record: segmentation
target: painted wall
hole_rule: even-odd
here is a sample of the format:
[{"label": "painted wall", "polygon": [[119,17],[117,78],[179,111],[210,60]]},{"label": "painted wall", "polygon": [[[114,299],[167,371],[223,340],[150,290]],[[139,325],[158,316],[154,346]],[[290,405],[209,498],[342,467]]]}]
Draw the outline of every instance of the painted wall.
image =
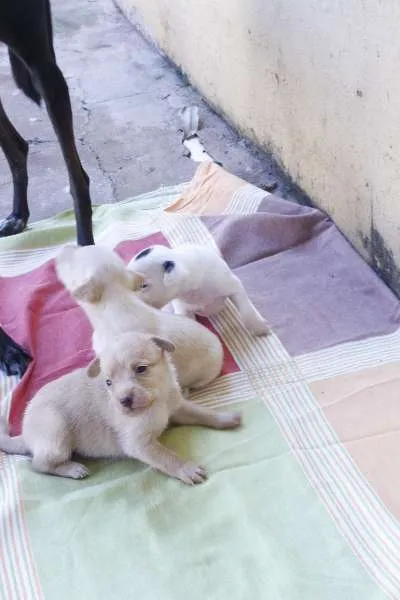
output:
[{"label": "painted wall", "polygon": [[224,0],[117,0],[130,18],[139,22],[209,101],[243,133],[274,153],[288,172],[317,205],[326,210],[356,247],[381,273],[396,291],[400,293],[400,235],[400,1],[390,0]]}]

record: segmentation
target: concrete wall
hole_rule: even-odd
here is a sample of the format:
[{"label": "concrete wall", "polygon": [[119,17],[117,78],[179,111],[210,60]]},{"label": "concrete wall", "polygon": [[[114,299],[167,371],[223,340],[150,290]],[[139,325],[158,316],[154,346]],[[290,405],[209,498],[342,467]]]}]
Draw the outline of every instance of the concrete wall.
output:
[{"label": "concrete wall", "polygon": [[274,153],[292,177],[317,205],[326,210],[356,247],[381,273],[396,291],[400,293],[400,277],[396,265],[400,266],[400,136],[399,129],[400,107],[400,1],[390,0],[235,0],[117,0],[129,17],[139,21],[165,52],[186,74],[203,95],[243,133]]}]

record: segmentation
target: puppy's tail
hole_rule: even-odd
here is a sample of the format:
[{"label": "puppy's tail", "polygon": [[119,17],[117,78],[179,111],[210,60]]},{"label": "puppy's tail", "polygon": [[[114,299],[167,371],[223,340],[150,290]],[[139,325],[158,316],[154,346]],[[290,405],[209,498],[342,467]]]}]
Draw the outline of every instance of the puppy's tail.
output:
[{"label": "puppy's tail", "polygon": [[0,450],[9,454],[26,455],[30,454],[24,442],[22,435],[14,437],[11,437],[8,432],[7,426],[4,420],[0,419]]}]

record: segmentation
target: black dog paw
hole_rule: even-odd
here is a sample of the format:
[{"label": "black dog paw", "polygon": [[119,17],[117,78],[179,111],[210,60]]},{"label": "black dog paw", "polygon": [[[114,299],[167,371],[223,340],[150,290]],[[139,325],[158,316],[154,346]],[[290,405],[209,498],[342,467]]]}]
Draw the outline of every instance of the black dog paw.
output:
[{"label": "black dog paw", "polygon": [[1,221],[0,222],[0,237],[4,237],[14,235],[22,232],[26,229],[27,222],[26,220],[19,218],[13,215],[11,215]]},{"label": "black dog paw", "polygon": [[21,378],[25,372],[31,360],[32,360],[28,353],[9,336],[0,327],[0,370],[4,371],[8,376],[15,375]]}]

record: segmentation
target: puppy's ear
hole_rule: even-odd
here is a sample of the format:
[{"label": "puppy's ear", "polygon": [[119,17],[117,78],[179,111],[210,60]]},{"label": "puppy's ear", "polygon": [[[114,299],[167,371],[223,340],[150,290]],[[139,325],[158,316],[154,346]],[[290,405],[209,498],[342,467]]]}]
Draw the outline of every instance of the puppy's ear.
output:
[{"label": "puppy's ear", "polygon": [[174,352],[175,350],[175,345],[171,342],[162,338],[156,337],[152,337],[152,341],[160,348],[170,353]]},{"label": "puppy's ear", "polygon": [[146,248],[137,254],[133,259],[135,261],[146,256],[151,252],[153,248],[151,247],[147,247],[149,248]]},{"label": "puppy's ear", "polygon": [[73,297],[81,301],[91,303],[96,303],[100,301],[104,291],[104,286],[102,282],[93,277],[89,279],[86,283],[80,286],[72,292]]},{"label": "puppy's ear", "polygon": [[137,273],[129,270],[128,272],[128,276],[129,286],[132,291],[136,292],[140,290],[143,286],[145,278],[141,273]]},{"label": "puppy's ear", "polygon": [[100,361],[98,357],[95,357],[90,363],[87,368],[86,371],[88,377],[93,378],[97,377],[100,373],[101,369],[100,368]]}]

